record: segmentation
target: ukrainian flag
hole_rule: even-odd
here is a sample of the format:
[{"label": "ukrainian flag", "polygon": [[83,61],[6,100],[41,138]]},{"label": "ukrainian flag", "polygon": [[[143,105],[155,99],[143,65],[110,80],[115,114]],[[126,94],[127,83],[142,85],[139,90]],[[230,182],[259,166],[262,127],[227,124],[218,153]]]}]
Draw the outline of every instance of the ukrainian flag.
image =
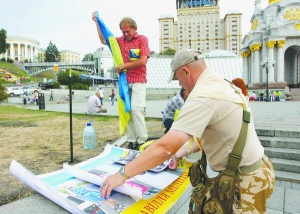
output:
[{"label": "ukrainian flag", "polygon": [[[120,135],[122,135],[126,129],[128,123],[130,119],[130,115],[129,112],[131,109],[130,100],[129,89],[126,77],[125,71],[122,71],[119,76],[118,84],[119,88],[119,95],[117,95],[117,99],[119,116],[119,131]],[[116,39],[111,32],[106,26],[99,16],[98,11],[96,11],[97,21],[100,27],[102,33],[111,52],[113,56],[115,66],[119,66],[123,64],[123,60],[120,48],[118,43]]]}]

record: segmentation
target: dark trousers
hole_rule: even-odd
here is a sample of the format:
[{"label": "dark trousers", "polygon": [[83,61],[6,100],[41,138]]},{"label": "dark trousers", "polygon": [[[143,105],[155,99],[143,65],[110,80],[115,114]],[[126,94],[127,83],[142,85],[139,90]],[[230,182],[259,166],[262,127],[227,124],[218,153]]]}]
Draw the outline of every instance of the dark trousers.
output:
[{"label": "dark trousers", "polygon": [[172,124],[174,121],[173,119],[166,119],[163,123],[163,124],[165,128],[165,133],[164,131],[165,135],[169,130],[171,128]]}]

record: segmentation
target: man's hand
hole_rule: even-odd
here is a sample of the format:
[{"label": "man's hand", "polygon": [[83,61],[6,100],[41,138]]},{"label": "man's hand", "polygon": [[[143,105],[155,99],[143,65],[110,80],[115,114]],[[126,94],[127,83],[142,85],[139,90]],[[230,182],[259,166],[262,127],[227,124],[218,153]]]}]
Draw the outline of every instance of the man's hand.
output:
[{"label": "man's hand", "polygon": [[118,66],[115,68],[118,74],[119,74],[123,71],[122,66]]},{"label": "man's hand", "polygon": [[175,170],[179,164],[179,161],[175,160],[177,159],[172,158],[171,162],[169,164],[169,168],[173,170]]},{"label": "man's hand", "polygon": [[114,188],[119,186],[126,182],[125,181],[125,180],[118,172],[106,178],[102,184],[102,186],[100,188],[101,197],[104,198],[109,198],[110,196],[110,194],[113,189]]},{"label": "man's hand", "polygon": [[92,20],[96,22],[97,20],[96,13],[94,11],[92,14]]}]

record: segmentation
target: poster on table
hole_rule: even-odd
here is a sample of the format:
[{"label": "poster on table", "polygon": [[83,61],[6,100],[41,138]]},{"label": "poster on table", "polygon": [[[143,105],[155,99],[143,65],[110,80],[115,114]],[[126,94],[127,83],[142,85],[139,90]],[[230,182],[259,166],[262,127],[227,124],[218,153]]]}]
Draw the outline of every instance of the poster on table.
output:
[{"label": "poster on table", "polygon": [[63,169],[50,173],[39,175],[35,175],[15,160],[12,161],[10,167],[10,173],[24,183],[50,200],[72,213],[96,213],[103,214],[107,213],[111,214],[118,213],[165,213],[173,206],[190,184],[188,176],[188,168],[191,163],[182,162],[180,167],[176,171],[168,169],[167,165],[168,161],[142,174],[129,179],[124,184],[113,191],[109,199],[105,199],[101,198],[99,191],[100,186],[107,176],[118,171],[120,167],[132,158],[139,156],[138,152],[107,145],[102,154],[73,166],[64,163]]}]

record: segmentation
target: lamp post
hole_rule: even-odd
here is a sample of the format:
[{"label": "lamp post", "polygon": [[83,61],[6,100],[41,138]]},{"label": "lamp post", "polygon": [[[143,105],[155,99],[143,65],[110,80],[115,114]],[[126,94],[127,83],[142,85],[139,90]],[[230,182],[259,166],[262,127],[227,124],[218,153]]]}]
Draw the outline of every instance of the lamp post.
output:
[{"label": "lamp post", "polygon": [[261,64],[262,68],[266,68],[266,70],[267,80],[266,78],[267,87],[266,102],[269,102],[269,94],[268,81],[268,77],[269,69],[273,67],[274,67],[274,66],[276,62],[277,61],[273,60],[270,66],[269,63],[269,59],[267,58],[265,59],[261,62]]}]

